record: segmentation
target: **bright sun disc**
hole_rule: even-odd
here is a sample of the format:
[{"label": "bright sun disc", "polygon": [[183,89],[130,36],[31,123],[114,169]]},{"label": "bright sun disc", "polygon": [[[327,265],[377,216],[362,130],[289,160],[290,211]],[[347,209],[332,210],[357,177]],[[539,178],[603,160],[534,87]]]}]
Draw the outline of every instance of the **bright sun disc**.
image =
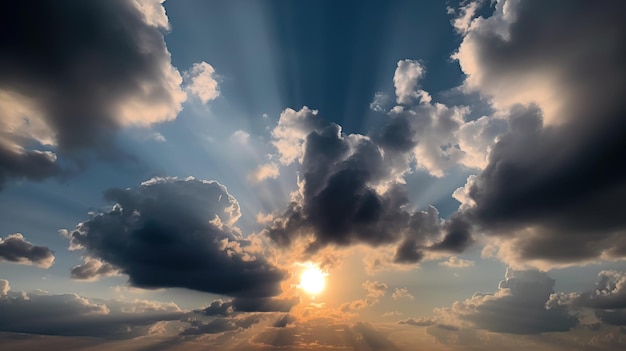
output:
[{"label": "bright sun disc", "polygon": [[310,294],[317,294],[321,292],[324,288],[325,284],[325,275],[319,268],[310,266],[304,270],[300,277],[300,287],[305,291]]}]

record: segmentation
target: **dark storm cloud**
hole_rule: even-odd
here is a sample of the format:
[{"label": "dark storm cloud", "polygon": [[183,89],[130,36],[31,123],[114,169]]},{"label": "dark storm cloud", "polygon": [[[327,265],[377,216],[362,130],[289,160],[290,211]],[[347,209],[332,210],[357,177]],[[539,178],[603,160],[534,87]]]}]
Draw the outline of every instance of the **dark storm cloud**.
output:
[{"label": "dark storm cloud", "polygon": [[242,312],[289,312],[293,306],[299,303],[299,298],[294,298],[289,299],[267,298],[236,298],[228,301],[216,300],[212,302],[209,306],[195,312],[208,316],[227,316]]},{"label": "dark storm cloud", "polygon": [[510,131],[493,146],[488,165],[468,186],[467,196],[473,204],[466,214],[490,234],[508,235],[508,253],[501,253],[504,259],[510,261],[538,260],[550,263],[573,263],[605,257],[624,257],[626,253],[626,218],[621,204],[626,196],[626,99],[626,24],[623,20],[626,3],[619,1],[606,1],[601,7],[586,1],[560,1],[548,3],[536,0],[516,1],[499,1],[493,18],[477,20],[466,34],[456,57],[467,75],[467,86],[493,98],[496,105],[503,107],[519,103],[528,105],[513,107],[510,113]]},{"label": "dark storm cloud", "polygon": [[[405,188],[393,179],[401,173],[393,163],[403,153],[386,152],[370,138],[357,134],[346,135],[341,133],[341,128],[332,122],[305,135],[300,171],[301,183],[300,198],[290,204],[287,210],[277,218],[266,233],[276,243],[287,247],[297,237],[313,234],[314,239],[307,249],[312,253],[328,245],[346,246],[361,243],[373,246],[396,243],[404,238],[415,244],[404,250],[400,250],[399,262],[415,262],[423,257],[423,250],[454,251],[466,247],[471,240],[468,231],[448,231],[448,225],[441,224],[438,218],[434,218],[435,223],[423,223],[434,228],[423,228],[420,219],[422,212],[410,212],[405,208],[409,203]],[[384,184],[388,185],[384,191],[375,188]],[[464,239],[460,237],[465,234],[469,235]],[[308,112],[304,109],[297,113]],[[299,152],[290,151],[293,155]]]},{"label": "dark storm cloud", "polygon": [[471,298],[464,301],[458,301],[454,303],[450,311],[460,319],[472,322],[477,328],[491,331],[518,334],[537,334],[547,332],[567,331],[579,324],[578,319],[569,313],[569,309],[564,306],[554,305],[546,306],[554,292],[553,288],[555,281],[542,272],[536,271],[516,271],[508,269],[504,280],[500,282],[496,294],[476,294]]},{"label": "dark storm cloud", "polygon": [[42,246],[37,246],[25,240],[22,234],[17,233],[9,235],[5,239],[0,238],[0,261],[7,261],[22,264],[37,265],[44,268],[49,268],[52,264],[55,258],[52,252],[48,247]]},{"label": "dark storm cloud", "polygon": [[76,230],[69,233],[72,248],[83,248],[90,257],[98,258],[118,268],[121,273],[128,275],[130,284],[144,288],[156,288],[179,287],[242,298],[263,298],[280,294],[280,283],[286,274],[270,264],[263,257],[248,252],[249,243],[242,238],[237,227],[232,226],[240,216],[239,204],[219,183],[192,179],[158,178],[144,183],[140,187],[125,189],[111,189],[104,194],[108,200],[116,204],[110,212],[99,214],[78,225]]},{"label": "dark storm cloud", "polygon": [[[10,293],[0,298],[0,330],[10,332],[70,336],[87,336],[105,338],[132,338],[148,334],[148,328],[156,322],[178,320],[184,314],[175,304],[163,304],[156,302],[139,301],[135,303],[115,302],[106,303],[98,302],[73,294],[51,295],[44,292],[30,293]],[[145,308],[149,303],[150,309]]]},{"label": "dark storm cloud", "polygon": [[167,24],[167,19],[156,11],[142,12],[138,3],[122,0],[97,0],[91,1],[51,0],[37,1],[6,1],[0,16],[0,114],[1,137],[4,142],[0,143],[0,182],[13,178],[41,179],[58,174],[59,170],[52,157],[30,149],[40,144],[54,145],[61,154],[76,155],[78,151],[87,148],[111,158],[116,151],[111,151],[111,136],[120,127],[128,125],[142,126],[175,118],[186,95],[180,88],[181,78],[177,70],[173,67],[161,31]]}]

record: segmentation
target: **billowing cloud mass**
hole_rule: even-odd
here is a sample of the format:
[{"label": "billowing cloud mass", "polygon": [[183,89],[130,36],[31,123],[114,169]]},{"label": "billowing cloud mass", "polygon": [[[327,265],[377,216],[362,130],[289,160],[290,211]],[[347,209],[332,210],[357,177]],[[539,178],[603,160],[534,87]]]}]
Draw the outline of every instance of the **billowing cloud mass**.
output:
[{"label": "billowing cloud mass", "polygon": [[459,218],[443,221],[439,220],[436,210],[411,212],[407,210],[408,200],[401,176],[408,170],[408,159],[403,152],[369,137],[358,134],[345,135],[337,124],[322,122],[316,112],[305,107],[299,111],[285,110],[282,115],[274,132],[277,148],[288,163],[298,158],[300,163],[299,189],[288,208],[282,215],[277,217],[266,233],[275,242],[283,246],[290,245],[295,238],[312,238],[307,249],[312,253],[328,245],[346,246],[361,243],[375,246],[395,243],[404,239],[403,248],[398,250],[398,262],[418,262],[423,256],[423,250],[449,251],[460,251],[471,243],[468,225]]},{"label": "billowing cloud mass", "polygon": [[606,324],[620,326],[626,326],[626,273],[614,271],[601,271],[598,276],[599,280],[596,284],[595,289],[579,293],[572,293],[568,294],[560,293],[551,297],[550,304],[558,306],[568,306],[573,309],[591,309],[599,320]]},{"label": "billowing cloud mass", "polygon": [[454,303],[451,309],[443,311],[462,320],[471,322],[476,328],[485,329],[495,332],[501,332],[517,334],[535,334],[547,332],[567,331],[579,324],[578,318],[571,314],[566,306],[548,305],[551,296],[554,292],[554,285],[555,281],[542,272],[536,271],[515,271],[508,268],[504,280],[500,282],[497,293],[491,294],[476,293],[472,298]]},{"label": "billowing cloud mass", "polygon": [[[78,225],[76,229],[65,234],[71,239],[71,248],[84,250],[88,256],[98,259],[117,268],[120,272],[127,275],[131,284],[138,287],[148,288],[178,287],[244,298],[258,298],[274,296],[280,294],[280,283],[285,273],[270,264],[260,255],[248,252],[249,242],[243,239],[235,223],[240,216],[239,204],[227,191],[225,187],[215,182],[192,179],[155,178],[135,188],[107,190],[105,198],[115,204],[110,212],[100,213]],[[94,276],[87,268],[79,269],[84,275]]]},{"label": "billowing cloud mass", "polygon": [[162,30],[168,27],[167,17],[159,0],[136,1],[118,0],[99,0],[84,2],[62,0],[26,1],[8,2],[0,15],[0,39],[3,49],[0,62],[0,187],[8,178],[26,178],[30,180],[39,180],[61,173],[52,149],[59,153],[71,155],[84,148],[94,149],[103,154],[110,153],[111,134],[122,126],[143,126],[174,119],[187,95],[181,90],[182,76],[171,64],[170,54],[165,45]]},{"label": "billowing cloud mass", "polygon": [[498,1],[493,17],[475,19],[467,30],[456,56],[467,77],[465,87],[489,97],[509,122],[509,131],[493,145],[486,168],[466,185],[463,197],[467,216],[489,234],[498,236],[499,257],[509,263],[518,266],[530,265],[543,268],[626,256],[626,218],[620,204],[626,195],[626,118],[626,101],[622,98],[626,92],[626,25],[622,15],[626,10],[626,3],[612,0],[599,7],[585,1],[567,1],[549,4],[540,0],[523,1]]},{"label": "billowing cloud mass", "polygon": [[53,263],[55,258],[52,252],[48,247],[42,246],[37,246],[24,239],[23,234],[18,233],[14,234],[10,234],[5,239],[0,238],[0,261],[6,261],[20,264],[35,265],[45,268],[49,268]]}]

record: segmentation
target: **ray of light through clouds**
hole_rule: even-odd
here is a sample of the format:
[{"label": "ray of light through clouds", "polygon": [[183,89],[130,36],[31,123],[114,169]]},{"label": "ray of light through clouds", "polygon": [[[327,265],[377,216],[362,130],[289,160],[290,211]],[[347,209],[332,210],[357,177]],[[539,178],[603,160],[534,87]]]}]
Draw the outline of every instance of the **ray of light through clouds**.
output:
[{"label": "ray of light through clouds", "polygon": [[626,217],[622,203],[626,193],[626,3],[619,0],[585,0],[313,1],[9,0],[0,12],[0,343],[2,350],[469,350],[623,350],[626,346]]}]

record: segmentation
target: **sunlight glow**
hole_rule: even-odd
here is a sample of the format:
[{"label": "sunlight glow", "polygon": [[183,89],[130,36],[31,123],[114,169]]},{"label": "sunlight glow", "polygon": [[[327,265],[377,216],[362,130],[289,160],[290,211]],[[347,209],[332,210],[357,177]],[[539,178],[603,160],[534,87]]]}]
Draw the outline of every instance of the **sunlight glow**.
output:
[{"label": "sunlight glow", "polygon": [[311,265],[307,265],[307,266],[300,276],[300,282],[299,287],[308,293],[314,295],[318,294],[324,289],[325,285],[325,278],[327,274],[320,270],[317,266]]}]

